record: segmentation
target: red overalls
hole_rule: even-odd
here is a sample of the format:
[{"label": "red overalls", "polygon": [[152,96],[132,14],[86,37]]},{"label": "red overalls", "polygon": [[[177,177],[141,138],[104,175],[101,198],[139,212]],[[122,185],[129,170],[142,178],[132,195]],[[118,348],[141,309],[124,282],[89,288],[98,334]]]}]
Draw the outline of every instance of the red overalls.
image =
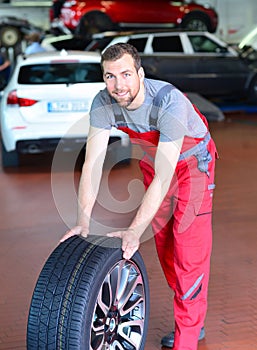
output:
[{"label": "red overalls", "polygon": [[[215,145],[208,132],[205,138],[197,139],[185,137],[180,157],[169,190],[152,222],[152,226],[158,255],[160,262],[169,286],[174,290],[174,305],[175,335],[174,350],[196,350],[200,331],[203,326],[207,308],[207,291],[209,278],[210,260],[212,241],[212,201],[214,185],[214,168],[217,155]],[[140,162],[140,167],[144,176],[144,184],[147,189],[154,176],[153,160],[159,140],[159,131],[153,131],[138,133],[126,127],[119,127],[119,129],[127,133],[130,137],[132,144],[140,144],[146,154]],[[197,159],[197,147],[204,148],[206,153],[204,160]],[[195,108],[198,113],[207,126],[206,118]],[[192,150],[196,155],[192,155]]]}]

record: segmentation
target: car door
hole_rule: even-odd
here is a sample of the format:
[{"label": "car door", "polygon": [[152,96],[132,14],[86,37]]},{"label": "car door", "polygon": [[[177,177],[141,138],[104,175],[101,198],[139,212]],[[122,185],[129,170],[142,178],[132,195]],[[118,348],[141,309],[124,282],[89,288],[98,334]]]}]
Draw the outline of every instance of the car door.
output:
[{"label": "car door", "polygon": [[[178,19],[181,15],[180,6],[182,5],[177,2],[170,1],[166,0],[160,0],[156,1],[152,0],[146,2],[145,0],[136,0],[136,6],[139,10],[140,16],[138,23],[150,23],[157,24],[157,23],[161,24],[165,23],[174,26],[177,22]],[[132,12],[135,10],[133,8]]]},{"label": "car door", "polygon": [[112,19],[115,23],[119,23],[122,26],[129,24],[141,23],[145,15],[145,3],[141,0],[119,0],[117,1],[106,1],[102,2],[104,7],[106,7],[106,12]]},{"label": "car door", "polygon": [[115,21],[124,24],[136,24],[139,26],[145,23],[149,24],[168,23],[173,25],[177,23],[177,18],[181,15],[180,6],[178,3],[166,0],[162,0],[156,1],[152,0],[148,1],[142,0],[119,0],[117,1],[107,1],[108,11],[112,8],[113,19],[115,16]]},{"label": "car door", "polygon": [[228,49],[204,34],[195,34],[188,34],[188,38],[192,46],[194,53],[192,56],[192,62],[194,66],[192,71],[194,72],[194,91],[207,96],[224,96],[243,95],[244,93],[246,81],[249,75],[250,70],[247,65],[240,59],[238,55]]}]

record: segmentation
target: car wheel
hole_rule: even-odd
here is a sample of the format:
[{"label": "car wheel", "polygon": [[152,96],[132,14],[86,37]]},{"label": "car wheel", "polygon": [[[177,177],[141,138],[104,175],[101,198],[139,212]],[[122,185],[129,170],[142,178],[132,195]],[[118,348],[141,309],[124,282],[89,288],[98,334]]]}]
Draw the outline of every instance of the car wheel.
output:
[{"label": "car wheel", "polygon": [[191,14],[186,17],[185,18],[182,22],[181,25],[181,27],[187,30],[196,31],[211,31],[211,28],[209,19],[205,15],[197,13],[198,14]]},{"label": "car wheel", "polygon": [[18,44],[21,40],[21,34],[19,30],[15,27],[11,26],[6,26],[0,29],[0,39],[2,46],[7,47],[13,47]]},{"label": "car wheel", "polygon": [[249,92],[248,97],[249,95],[248,99],[250,103],[252,103],[256,104],[257,98],[257,76],[253,78],[249,88]]},{"label": "car wheel", "polygon": [[39,276],[33,295],[29,312],[27,332],[27,350],[43,349],[78,350],[100,350],[105,349],[116,350],[120,349],[135,350],[143,350],[145,345],[149,314],[149,286],[145,266],[139,251],[129,260],[123,260],[120,239],[91,235],[86,240],[78,236],[73,237],[62,243],[55,249],[46,262]]},{"label": "car wheel", "polygon": [[3,143],[2,144],[2,165],[4,168],[7,167],[18,167],[19,165],[19,155],[17,151],[13,151],[9,152],[7,151]]},{"label": "car wheel", "polygon": [[82,17],[78,26],[76,29],[76,33],[82,35],[93,35],[91,34],[112,30],[114,29],[114,25],[109,17],[105,14],[101,12],[97,11],[93,11],[91,12],[86,14]]}]

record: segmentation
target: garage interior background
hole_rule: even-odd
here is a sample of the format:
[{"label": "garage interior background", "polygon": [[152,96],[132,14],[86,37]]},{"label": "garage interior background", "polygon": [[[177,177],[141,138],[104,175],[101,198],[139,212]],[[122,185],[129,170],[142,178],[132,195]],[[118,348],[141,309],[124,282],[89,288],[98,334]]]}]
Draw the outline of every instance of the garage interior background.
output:
[{"label": "garage interior background", "polygon": [[[228,43],[237,43],[252,29],[257,25],[257,19],[256,15],[257,11],[257,0],[247,0],[243,1],[239,0],[197,0],[196,3],[203,4],[209,4],[215,8],[219,16],[219,23],[216,35]],[[19,0],[0,0],[0,16],[14,16],[20,18],[26,19],[33,24],[38,26],[45,30],[48,30],[50,26],[49,17],[49,10],[53,2],[48,0],[35,1],[29,0],[25,1]]]}]

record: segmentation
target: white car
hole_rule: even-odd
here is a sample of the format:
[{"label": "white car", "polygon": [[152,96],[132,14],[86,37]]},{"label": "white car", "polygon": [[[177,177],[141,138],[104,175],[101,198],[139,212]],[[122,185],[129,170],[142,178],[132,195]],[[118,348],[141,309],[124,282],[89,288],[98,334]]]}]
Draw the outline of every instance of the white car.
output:
[{"label": "white car", "polygon": [[[89,117],[88,113],[93,99],[97,92],[105,87],[100,66],[100,55],[95,52],[86,52],[72,51],[68,52],[63,50],[59,52],[48,52],[26,56],[19,56],[13,74],[7,86],[2,93],[1,106],[2,162],[3,167],[18,166],[20,154],[32,154],[53,151],[58,147],[67,152],[81,150],[85,145],[89,127]],[[119,141],[119,146],[116,150],[122,160],[129,159],[131,150],[130,142],[128,136],[119,130],[113,129],[111,133],[110,144],[114,141]],[[115,153],[114,146],[111,151]]]}]

